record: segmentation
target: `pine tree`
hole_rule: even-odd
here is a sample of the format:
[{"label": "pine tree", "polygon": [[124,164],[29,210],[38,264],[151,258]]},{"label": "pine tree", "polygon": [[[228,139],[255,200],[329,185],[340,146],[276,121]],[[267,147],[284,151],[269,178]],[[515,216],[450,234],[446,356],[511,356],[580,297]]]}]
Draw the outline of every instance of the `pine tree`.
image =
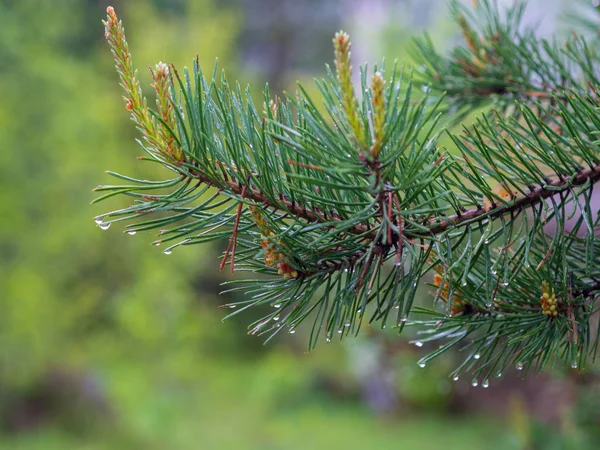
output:
[{"label": "pine tree", "polygon": [[[427,37],[415,41],[412,51],[417,73],[392,66],[360,67],[360,90],[354,89],[349,35],[338,31],[333,40],[335,67],[316,83],[322,97],[314,100],[302,86],[284,99],[272,95],[265,85],[263,105],[254,105],[250,89],[232,83],[215,67],[208,78],[195,60],[191,71],[160,63],[152,70],[157,107],[149,108],[134,68],[121,22],[111,6],[104,24],[124,93],[125,105],[142,136],[139,143],[151,160],[173,172],[173,177],[162,181],[140,180],[109,171],[124,184],[97,186],[100,201],[119,194],[133,198],[131,206],[95,218],[103,230],[115,222],[128,222],[126,233],[160,230],[159,241],[167,255],[175,248],[218,240],[228,241],[220,267],[252,272],[252,279],[229,281],[228,291],[244,291],[246,300],[225,306],[236,309],[232,315],[258,305],[274,305],[274,311],[249,327],[250,334],[272,337],[283,330],[292,333],[306,318],[310,323],[310,348],[320,339],[355,335],[365,320],[402,331],[408,325],[419,327],[420,343],[439,340],[440,347],[420,360],[420,365],[453,348],[461,349],[464,360],[451,376],[471,373],[485,385],[511,365],[525,373],[563,365],[580,368],[595,358],[599,341],[596,301],[600,292],[599,216],[591,207],[595,183],[600,179],[599,114],[600,77],[596,38],[588,40],[575,32],[564,41],[539,39],[523,22],[524,2],[502,12],[492,0],[480,0],[467,7],[455,1],[450,8],[465,40],[447,56],[439,53]],[[420,281],[432,279],[434,293],[431,308],[412,306]],[[459,133],[447,131],[476,112],[478,118]],[[457,149],[446,150],[437,142],[446,134]]]}]

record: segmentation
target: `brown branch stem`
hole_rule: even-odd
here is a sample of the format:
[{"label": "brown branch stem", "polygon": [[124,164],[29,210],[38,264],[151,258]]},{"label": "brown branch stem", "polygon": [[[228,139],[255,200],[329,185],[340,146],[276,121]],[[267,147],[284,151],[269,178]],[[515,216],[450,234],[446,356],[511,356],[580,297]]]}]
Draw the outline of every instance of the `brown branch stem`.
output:
[{"label": "brown branch stem", "polygon": [[[558,179],[548,181],[545,185],[534,187],[524,196],[509,204],[498,206],[490,210],[479,207],[451,216],[432,225],[426,230],[408,230],[400,223],[403,234],[407,239],[426,238],[442,233],[450,229],[462,226],[485,219],[495,219],[507,214],[524,209],[570,189],[574,186],[580,186],[589,181],[593,183],[600,179],[600,164],[591,168],[581,169],[574,177],[562,177]],[[246,198],[264,206],[282,210],[296,217],[302,218],[308,222],[342,222],[338,215],[332,215],[327,218],[323,215],[317,213],[306,208],[306,206],[282,197],[279,201],[273,201],[257,189],[234,180],[224,180],[216,182],[199,171],[193,171],[192,176],[202,182],[222,189],[226,188],[237,195],[242,195]],[[377,231],[362,223],[349,228],[345,231],[351,234],[364,235],[366,240],[375,238]]]}]

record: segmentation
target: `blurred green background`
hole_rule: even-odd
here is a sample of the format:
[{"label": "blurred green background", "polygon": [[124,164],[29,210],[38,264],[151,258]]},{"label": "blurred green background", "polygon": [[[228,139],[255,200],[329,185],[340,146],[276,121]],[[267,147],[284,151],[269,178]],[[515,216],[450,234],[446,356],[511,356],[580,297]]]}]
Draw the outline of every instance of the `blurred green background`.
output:
[{"label": "blurred green background", "polygon": [[102,232],[92,217],[123,205],[121,198],[90,207],[93,186],[112,182],[103,170],[111,169],[140,178],[162,175],[161,169],[139,162],[134,128],[126,113],[101,22],[110,3],[125,23],[131,50],[145,87],[150,83],[145,68],[161,60],[183,67],[198,53],[202,66],[210,70],[217,56],[231,79],[254,83],[257,96],[265,79],[275,91],[293,90],[296,79],[308,86],[332,58],[330,43],[334,31],[343,27],[353,35],[355,61],[404,58],[409,35],[435,26],[434,40],[451,43],[457,32],[445,19],[443,1],[149,0],[0,0],[0,449],[460,449],[593,448],[600,424],[598,383],[593,374],[561,373],[522,381],[513,373],[491,383],[490,389],[471,388],[471,380],[450,381],[447,376],[453,363],[452,355],[421,370],[415,362],[426,349],[411,348],[406,338],[366,327],[359,338],[323,345],[308,354],[305,330],[278,338],[264,347],[260,338],[246,336],[246,327],[261,310],[224,322],[219,305],[236,299],[218,295],[220,283],[231,276],[217,270],[222,245],[186,247],[168,257],[150,245],[152,235],[128,235],[116,225]]}]

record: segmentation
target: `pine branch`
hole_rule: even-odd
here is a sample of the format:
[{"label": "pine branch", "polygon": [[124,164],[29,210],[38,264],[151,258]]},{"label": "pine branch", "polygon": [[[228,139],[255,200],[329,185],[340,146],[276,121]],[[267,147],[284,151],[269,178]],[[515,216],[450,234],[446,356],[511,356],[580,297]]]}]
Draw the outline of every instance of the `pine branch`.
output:
[{"label": "pine branch", "polygon": [[481,207],[465,211],[440,222],[429,229],[427,233],[424,232],[417,235],[410,235],[410,237],[433,235],[440,234],[450,229],[469,224],[486,219],[494,219],[512,213],[521,211],[551,197],[569,190],[575,186],[580,186],[589,182],[594,183],[600,179],[600,163],[594,167],[585,169],[581,168],[575,176],[567,176],[554,180],[547,180],[547,184],[540,186],[532,186],[528,191],[524,197],[513,199],[509,204],[503,205],[497,205],[493,202],[491,210]]},{"label": "pine branch", "polygon": [[420,80],[434,91],[446,92],[450,98],[447,107],[452,113],[452,123],[458,123],[470,112],[492,105],[496,111],[517,115],[519,110],[513,110],[514,100],[529,103],[541,101],[565,101],[562,93],[569,89],[584,90],[599,84],[597,57],[585,38],[573,32],[567,41],[561,44],[536,37],[534,28],[522,24],[527,2],[521,0],[505,11],[499,9],[497,3],[491,0],[481,0],[472,6],[453,0],[451,4],[451,13],[460,27],[466,45],[455,48],[449,57],[441,56],[428,38],[415,40],[411,51],[417,64],[422,68]]},{"label": "pine branch", "polygon": [[[340,338],[358,333],[364,318],[403,330],[411,311],[432,316],[433,320],[416,321],[427,340],[444,340],[443,346],[421,360],[421,364],[457,346],[474,349],[454,374],[468,370],[486,379],[511,364],[540,371],[553,358],[581,366],[596,353],[600,337],[590,329],[600,287],[599,220],[591,211],[593,188],[600,178],[598,54],[581,38],[573,38],[560,45],[537,39],[530,30],[521,31],[522,3],[503,14],[487,0],[477,2],[477,21],[468,10],[455,4],[453,11],[467,44],[454,50],[450,58],[441,57],[427,40],[416,45],[418,55],[425,64],[424,78],[435,90],[447,90],[449,95],[414,100],[411,79],[406,81],[395,65],[387,76],[384,63],[369,77],[362,67],[360,89],[353,89],[349,35],[341,31],[334,36],[335,73],[328,69],[327,78],[317,82],[323,108],[299,85],[297,95],[273,99],[265,86],[263,112],[258,112],[249,89],[229,84],[224,74],[206,79],[196,59],[191,72],[160,63],[151,71],[157,96],[156,111],[148,108],[132,64],[122,24],[111,7],[104,23],[129,112],[142,135],[140,144],[153,160],[177,175],[165,181],[140,180],[110,172],[128,184],[97,187],[102,200],[121,194],[135,199],[131,206],[95,218],[102,230],[119,221],[131,221],[126,232],[161,230],[155,245],[167,244],[166,255],[175,248],[218,240],[228,241],[220,267],[259,274],[256,279],[230,281],[230,291],[247,293],[246,299],[228,306],[237,314],[256,305],[273,305],[273,312],[249,326],[249,333],[272,337],[286,328],[291,334],[305,319],[312,319],[311,348],[323,335],[329,342],[335,332]],[[466,113],[496,100],[497,109],[486,112],[460,136],[448,133],[460,153],[456,156],[437,147],[440,123],[453,110]],[[412,308],[420,280],[434,270],[434,309]]]}]

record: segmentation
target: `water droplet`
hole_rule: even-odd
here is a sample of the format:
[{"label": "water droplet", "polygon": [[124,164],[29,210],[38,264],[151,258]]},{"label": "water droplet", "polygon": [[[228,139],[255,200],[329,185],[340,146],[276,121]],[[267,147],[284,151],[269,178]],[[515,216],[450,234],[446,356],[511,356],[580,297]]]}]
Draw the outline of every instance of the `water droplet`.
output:
[{"label": "water droplet", "polygon": [[94,219],[94,222],[99,225],[102,224],[103,220],[103,217],[98,217]]},{"label": "water droplet", "polygon": [[459,380],[459,374],[454,374],[452,378],[453,382],[454,380],[455,382]]},{"label": "water droplet", "polygon": [[274,322],[275,321],[277,321],[281,318],[278,316],[277,316],[273,317]]},{"label": "water droplet", "polygon": [[348,327],[350,327],[351,324],[349,323],[347,323],[343,326]]},{"label": "water droplet", "polygon": [[279,302],[278,304],[274,304],[273,307],[276,308],[280,308],[281,306],[281,305]]},{"label": "water droplet", "polygon": [[467,285],[467,282],[465,281],[464,280],[461,284],[463,287]]},{"label": "water droplet", "polygon": [[136,234],[136,231],[131,230],[133,231],[128,231],[128,234],[132,236]]},{"label": "water droplet", "polygon": [[400,322],[404,323],[407,322],[408,319],[405,317],[404,317],[400,319]]},{"label": "water droplet", "polygon": [[337,334],[342,334],[343,330],[341,330],[341,329],[337,331],[339,333]]},{"label": "water droplet", "polygon": [[489,380],[487,379],[482,382],[482,387],[484,388],[488,388],[489,386]]},{"label": "water droplet", "polygon": [[330,343],[331,342],[331,338],[327,337],[326,340],[327,343]]},{"label": "water droplet", "polygon": [[422,84],[421,89],[424,93],[428,93],[430,89],[429,86],[425,85],[423,85]]},{"label": "water droplet", "polygon": [[163,252],[163,254],[168,255],[169,255],[173,252],[169,249],[165,249]]},{"label": "water droplet", "polygon": [[102,222],[98,225],[99,227],[99,228],[103,230],[107,230],[109,227],[110,229],[111,223],[102,223]]},{"label": "water droplet", "polygon": [[484,242],[484,244],[489,244],[489,239],[485,239]]},{"label": "water droplet", "polygon": [[401,307],[398,305],[394,307],[394,309],[398,309]]},{"label": "water droplet", "polygon": [[419,341],[415,341],[417,342],[414,342],[414,345],[418,347],[422,347],[423,345],[423,343]]},{"label": "water droplet", "polygon": [[228,306],[230,309],[234,309],[238,306],[233,304],[232,305],[228,305]]},{"label": "water droplet", "polygon": [[359,312],[359,315],[362,311],[363,310],[359,308],[357,311],[358,314]]},{"label": "water droplet", "polygon": [[576,360],[573,360],[571,363],[571,367],[572,369],[576,369],[578,368],[578,364]]},{"label": "water droplet", "polygon": [[426,362],[425,361],[421,361],[421,359],[418,363],[418,366],[421,368],[425,368],[426,364]]},{"label": "water droplet", "polygon": [[520,371],[522,370],[524,366],[522,362],[517,362],[516,365],[516,369]]},{"label": "water droplet", "polygon": [[481,356],[480,354],[476,353],[473,357],[475,360],[479,360]]},{"label": "water droplet", "polygon": [[414,282],[413,285],[413,287],[416,287],[417,286],[417,282]]},{"label": "water droplet", "polygon": [[156,242],[152,245],[159,246],[161,245],[161,242],[159,241],[157,242]]},{"label": "water droplet", "polygon": [[505,282],[502,282],[501,281],[500,286],[505,287],[509,286],[509,282],[507,281],[503,281]]},{"label": "water droplet", "polygon": [[497,273],[498,272],[494,269],[492,269],[491,272],[492,275],[496,275]]},{"label": "water droplet", "polygon": [[473,387],[477,387],[478,385],[478,380],[475,378],[474,378],[471,383],[471,384]]},{"label": "water droplet", "polygon": [[289,332],[291,334],[293,334],[297,331],[294,329],[290,329]]}]

